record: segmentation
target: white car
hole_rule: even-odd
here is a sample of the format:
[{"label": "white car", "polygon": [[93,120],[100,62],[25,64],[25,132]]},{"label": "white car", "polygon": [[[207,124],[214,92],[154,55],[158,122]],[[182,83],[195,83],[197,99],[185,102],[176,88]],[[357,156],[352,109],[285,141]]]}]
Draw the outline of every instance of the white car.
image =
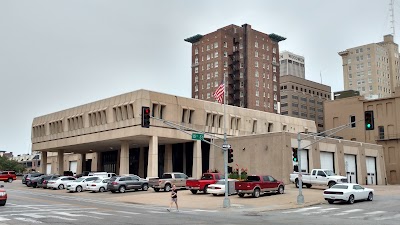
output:
[{"label": "white car", "polygon": [[84,177],[78,178],[78,179],[72,182],[68,183],[66,187],[67,191],[72,192],[80,192],[88,189],[86,188],[94,181],[98,179],[102,179],[102,178],[94,176],[86,176]]},{"label": "white car", "polygon": [[[225,193],[225,181],[224,179],[220,179],[222,180],[218,180],[215,184],[212,184],[208,185],[207,193],[210,193],[214,195],[215,196],[220,195],[224,195]],[[233,179],[228,179],[228,182],[235,182],[239,180]],[[236,192],[237,191],[233,192],[236,193]],[[234,188],[234,183],[233,186]]]},{"label": "white car", "polygon": [[100,178],[100,179],[93,181],[87,188],[87,190],[94,192],[103,192],[107,191],[107,183],[109,180],[109,178]]},{"label": "white car", "polygon": [[54,178],[50,180],[48,180],[47,184],[47,188],[54,189],[64,189],[66,187],[67,183],[69,183],[75,180],[76,180],[76,178],[69,176],[62,176],[60,177]]},{"label": "white car", "polygon": [[356,200],[366,200],[371,201],[373,200],[374,190],[369,188],[365,188],[358,184],[350,183],[345,183],[341,184],[338,184],[334,185],[330,188],[325,190],[323,194],[325,200],[327,200],[329,204],[332,204],[336,201],[345,201],[349,203],[349,204],[353,204]]}]

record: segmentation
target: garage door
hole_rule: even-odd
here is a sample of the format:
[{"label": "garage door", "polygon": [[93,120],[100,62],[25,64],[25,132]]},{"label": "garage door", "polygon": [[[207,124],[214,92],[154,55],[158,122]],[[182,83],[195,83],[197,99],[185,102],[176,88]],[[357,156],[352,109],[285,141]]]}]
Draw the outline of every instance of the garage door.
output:
[{"label": "garage door", "polygon": [[77,161],[70,161],[69,164],[69,171],[72,171],[75,175],[77,171]]},{"label": "garage door", "polygon": [[300,154],[301,160],[301,168],[302,172],[306,172],[307,173],[309,172],[308,167],[308,150],[306,149],[302,149]]},{"label": "garage door", "polygon": [[356,155],[345,154],[344,157],[345,161],[345,165],[346,175],[349,183],[357,183],[357,178],[356,161]]},{"label": "garage door", "polygon": [[366,157],[367,176],[367,184],[372,184],[376,185],[377,184],[376,179],[377,181],[376,174],[376,157]]},{"label": "garage door", "polygon": [[320,152],[320,155],[321,169],[328,169],[334,171],[334,159],[333,154],[335,153],[329,152]]},{"label": "garage door", "polygon": [[49,163],[48,162],[46,172],[47,174],[51,174],[52,173],[51,168],[52,170],[52,165],[53,164]]}]

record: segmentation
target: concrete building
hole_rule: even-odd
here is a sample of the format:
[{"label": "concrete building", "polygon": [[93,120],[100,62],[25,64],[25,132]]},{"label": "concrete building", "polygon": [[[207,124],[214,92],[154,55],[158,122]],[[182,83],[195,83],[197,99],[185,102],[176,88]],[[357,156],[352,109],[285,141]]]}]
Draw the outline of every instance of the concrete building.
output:
[{"label": "concrete building", "polygon": [[370,99],[377,98],[390,97],[392,92],[400,83],[399,56],[398,44],[394,43],[393,36],[391,35],[385,35],[383,42],[367,44],[365,45],[354,47],[338,53],[342,57],[344,90],[348,90],[350,89],[360,91],[360,94]]},{"label": "concrete building", "polygon": [[215,101],[213,94],[218,86],[223,82],[225,76],[226,80],[227,100],[227,104],[262,111],[278,113],[279,91],[279,42],[285,40],[285,38],[275,34],[268,34],[252,29],[250,25],[246,24],[241,26],[231,25],[219,29],[211,33],[203,35],[199,34],[189,38],[185,39],[185,41],[192,43],[192,98],[210,101]]},{"label": "concrete building", "polygon": [[0,157],[4,157],[11,158],[13,157],[13,152],[8,152],[1,150],[0,151]]},{"label": "concrete building", "polygon": [[[370,100],[366,100],[364,97],[360,96],[338,99],[333,101],[325,101],[324,107],[325,113],[325,123],[326,129],[330,129],[336,127],[356,121],[356,124],[336,134],[348,140],[378,144],[383,146],[384,156],[386,168],[386,175],[390,184],[400,184],[400,123],[399,119],[400,113],[400,89],[396,88],[393,96],[385,98]],[[370,131],[365,131],[364,116],[364,112],[367,110],[373,110],[374,114],[374,125],[375,129]]]},{"label": "concrete building", "polygon": [[281,114],[284,115],[312,120],[315,121],[317,127],[317,131],[321,132],[325,130],[324,123],[324,116],[323,101],[331,99],[331,87],[329,86],[318,83],[291,75],[286,75],[281,77],[280,87],[281,93]]},{"label": "concrete building", "polygon": [[[34,118],[32,125],[32,150],[41,152],[41,172],[61,173],[76,166],[76,173],[86,170],[114,172],[121,174],[137,174],[143,177],[152,177],[161,175],[165,171],[179,171],[196,178],[200,177],[203,172],[215,168],[215,151],[210,151],[210,145],[198,140],[191,140],[191,132],[206,132],[205,138],[211,140],[223,137],[223,121],[226,121],[227,136],[240,136],[276,132],[316,132],[316,127],[314,121],[232,106],[226,106],[226,117],[223,112],[223,105],[212,102],[175,96],[144,90],[136,91],[105,99],[68,109]],[[151,108],[151,112],[155,119],[151,119],[151,128],[141,128],[141,110],[143,105]],[[177,130],[166,124],[162,120],[172,121],[176,126],[183,125],[187,133]]]},{"label": "concrete building", "polygon": [[301,78],[305,79],[305,60],[303,56],[297,55],[291,52],[287,51],[283,51],[279,53],[280,60],[280,76],[288,75],[292,75]]},{"label": "concrete building", "polygon": [[32,154],[23,154],[15,156],[14,155],[11,159],[16,161],[21,164],[26,168],[26,171],[35,171],[40,170],[40,165],[41,167],[40,160],[40,153],[33,152]]}]

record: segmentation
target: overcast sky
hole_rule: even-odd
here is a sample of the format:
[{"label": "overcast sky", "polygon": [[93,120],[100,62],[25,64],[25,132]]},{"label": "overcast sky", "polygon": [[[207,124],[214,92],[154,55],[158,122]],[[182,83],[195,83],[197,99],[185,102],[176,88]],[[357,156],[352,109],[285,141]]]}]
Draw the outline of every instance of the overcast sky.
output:
[{"label": "overcast sky", "polygon": [[[100,0],[30,1],[0,0],[0,150],[12,151],[16,154],[31,153],[31,126],[34,117],[46,114],[139,89],[146,89],[191,98],[191,44],[182,40],[196,34],[205,34],[230,24],[241,25],[247,23],[254,29],[268,34],[273,32],[288,39],[280,43],[280,50],[287,50],[305,57],[307,79],[320,82],[320,71],[323,83],[332,87],[332,91],[338,91],[343,89],[341,57],[337,53],[348,48],[383,40],[383,35],[390,33],[389,0],[336,0],[332,1],[314,0],[288,0],[282,1],[262,0],[258,1],[210,0],[194,1],[184,0],[108,1]],[[400,11],[400,4],[395,2],[395,14]]]}]

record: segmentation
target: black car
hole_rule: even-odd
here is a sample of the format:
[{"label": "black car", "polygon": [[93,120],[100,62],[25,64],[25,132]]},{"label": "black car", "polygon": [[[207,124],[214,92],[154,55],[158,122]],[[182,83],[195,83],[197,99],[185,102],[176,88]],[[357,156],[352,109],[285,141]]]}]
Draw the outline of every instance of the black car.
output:
[{"label": "black car", "polygon": [[47,184],[48,180],[59,177],[58,175],[42,175],[36,178],[33,178],[31,181],[31,186],[35,188],[38,187],[40,187],[47,188]]},{"label": "black car", "polygon": [[31,185],[31,180],[38,177],[45,174],[40,173],[28,173],[30,174],[25,174],[23,178],[22,179],[22,184],[26,184],[29,188]]}]

